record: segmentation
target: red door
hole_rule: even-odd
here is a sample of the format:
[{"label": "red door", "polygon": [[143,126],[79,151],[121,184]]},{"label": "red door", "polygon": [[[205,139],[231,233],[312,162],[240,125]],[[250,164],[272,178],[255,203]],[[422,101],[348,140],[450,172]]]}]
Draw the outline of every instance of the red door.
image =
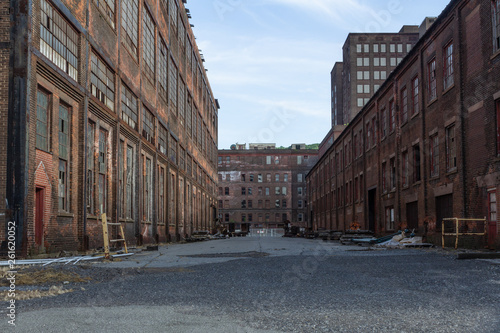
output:
[{"label": "red door", "polygon": [[44,189],[42,188],[37,187],[36,190],[35,214],[35,244],[39,246],[41,246],[43,241],[43,228],[44,206]]}]

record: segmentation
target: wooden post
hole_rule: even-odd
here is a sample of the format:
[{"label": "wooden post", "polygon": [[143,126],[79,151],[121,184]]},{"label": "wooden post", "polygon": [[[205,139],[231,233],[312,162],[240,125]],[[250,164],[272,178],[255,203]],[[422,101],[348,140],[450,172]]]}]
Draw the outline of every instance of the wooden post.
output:
[{"label": "wooden post", "polygon": [[105,259],[110,259],[109,248],[109,240],[108,231],[107,218],[105,213],[104,212],[101,216],[102,225],[103,229],[103,237],[104,245]]}]

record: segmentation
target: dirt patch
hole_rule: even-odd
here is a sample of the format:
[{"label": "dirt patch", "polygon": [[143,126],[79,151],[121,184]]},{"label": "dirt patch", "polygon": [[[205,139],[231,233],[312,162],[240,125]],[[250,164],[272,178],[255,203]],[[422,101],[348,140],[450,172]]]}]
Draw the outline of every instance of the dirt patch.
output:
[{"label": "dirt patch", "polygon": [[[37,268],[29,267],[27,268],[21,268],[17,269],[17,273],[15,275],[15,280],[16,286],[25,285],[40,285],[53,284],[67,282],[73,283],[84,282],[88,282],[91,277],[82,277],[76,273],[48,268]],[[6,279],[8,276],[8,268],[0,268],[0,286],[9,286],[10,282]]]}]

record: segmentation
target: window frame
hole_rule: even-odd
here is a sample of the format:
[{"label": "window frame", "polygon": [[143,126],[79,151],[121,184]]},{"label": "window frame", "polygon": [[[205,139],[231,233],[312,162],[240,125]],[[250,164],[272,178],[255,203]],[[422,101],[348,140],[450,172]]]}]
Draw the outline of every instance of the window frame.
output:
[{"label": "window frame", "polygon": [[437,86],[436,65],[436,59],[434,56],[434,58],[430,60],[427,64],[428,86],[429,102],[431,102],[437,99]]},{"label": "window frame", "polygon": [[443,49],[443,84],[444,90],[448,89],[454,85],[454,77],[453,54],[453,41],[450,41]]}]

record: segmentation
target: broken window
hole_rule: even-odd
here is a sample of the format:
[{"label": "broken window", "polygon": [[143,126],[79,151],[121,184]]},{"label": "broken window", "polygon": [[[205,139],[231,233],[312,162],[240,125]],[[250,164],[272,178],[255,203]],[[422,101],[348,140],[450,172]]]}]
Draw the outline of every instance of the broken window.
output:
[{"label": "broken window", "polygon": [[40,22],[40,52],[45,56],[64,72],[68,74],[73,80],[78,81],[78,34],[54,7],[50,3],[45,0],[40,0],[41,13]]},{"label": "broken window", "polygon": [[492,3],[492,16],[493,26],[492,24],[493,30],[493,52],[500,50],[500,0],[492,0],[491,5]]},{"label": "broken window", "polygon": [[444,55],[444,63],[443,61],[444,66],[443,70],[444,76],[444,89],[446,89],[452,86],[454,82],[454,78],[453,55],[453,43],[450,42],[444,49],[443,53]]},{"label": "broken window", "polygon": [[121,26],[124,33],[122,35],[124,44],[133,56],[137,57],[138,34],[139,8],[139,0],[122,0],[122,22]]},{"label": "broken window", "polygon": [[280,175],[279,174],[275,174],[275,181],[278,182],[280,181]]},{"label": "broken window", "polygon": [[252,174],[250,174],[250,182],[253,182],[254,180],[254,175]]},{"label": "broken window", "polygon": [[436,61],[434,57],[427,65],[428,77],[428,87],[429,101],[431,101],[437,98],[437,94],[436,69]]},{"label": "broken window", "polygon": [[159,152],[165,155],[167,155],[167,147],[168,137],[169,135],[167,130],[163,125],[159,124],[159,128],[158,145]]},{"label": "broken window", "polygon": [[303,193],[303,188],[302,187],[298,187],[297,189],[297,193],[298,195],[302,195]]},{"label": "broken window", "polygon": [[241,193],[242,195],[246,195],[246,188],[244,187],[241,188]]},{"label": "broken window", "polygon": [[224,192],[227,197],[229,194],[229,187],[225,187],[225,191]]},{"label": "broken window", "polygon": [[177,164],[177,142],[175,138],[171,135],[170,136],[169,146],[170,152],[170,160],[175,164]]},{"label": "broken window", "polygon": [[288,174],[284,174],[284,182],[288,182]]},{"label": "broken window", "polygon": [[262,187],[259,187],[258,190],[258,195],[262,195],[263,191],[262,193]]},{"label": "broken window", "polygon": [[252,187],[249,187],[248,190],[248,195],[252,195]]},{"label": "broken window", "polygon": [[248,200],[247,205],[248,203],[248,208],[253,208],[253,201],[252,200]]},{"label": "broken window", "polygon": [[246,200],[242,200],[241,204],[241,208],[246,208]]},{"label": "broken window", "polygon": [[263,181],[262,176],[262,174],[258,174],[258,182],[261,183]]},{"label": "broken window", "polygon": [[143,109],[143,129],[142,134],[144,138],[148,141],[153,144],[155,143],[155,119],[152,113],[148,111],[144,106]]},{"label": "broken window", "polygon": [[390,161],[390,188],[391,190],[395,190],[396,188],[396,171],[395,158],[391,158]]},{"label": "broken window", "polygon": [[395,223],[394,210],[394,206],[387,206],[385,210],[386,229],[387,231],[391,231],[395,229]]},{"label": "broken window", "polygon": [[131,127],[137,131],[138,113],[138,108],[137,99],[129,89],[122,83],[122,99],[121,118]]},{"label": "broken window", "polygon": [[245,182],[245,174],[241,174],[241,181],[244,182]]},{"label": "broken window", "polygon": [[282,187],[282,194],[285,195],[287,194],[287,188],[286,187]]},{"label": "broken window", "polygon": [[287,208],[287,201],[288,200],[284,199],[282,201],[282,208]]},{"label": "broken window", "polygon": [[275,193],[276,195],[280,195],[281,191],[280,187],[275,187]]},{"label": "broken window", "polygon": [[69,173],[67,169],[68,165],[69,155],[69,150],[70,116],[70,112],[69,108],[62,104],[60,104],[59,109],[59,155],[60,159],[59,164],[59,186],[58,190],[59,198],[59,210],[65,211],[69,211],[68,198],[69,191],[68,190],[68,175]]},{"label": "broken window", "polygon": [[39,89],[37,92],[37,113],[36,136],[36,148],[46,151],[48,151],[49,147],[49,139],[48,141],[49,133],[49,113],[48,111],[49,95]]},{"label": "broken window", "polygon": [[[170,58],[169,69],[169,97],[171,108],[174,114],[177,114],[177,87],[178,73],[177,68],[173,59],[174,58]],[[198,125],[201,126],[201,124]]]},{"label": "broken window", "polygon": [[114,111],[115,86],[114,81],[114,74],[108,66],[92,51],[91,62],[91,92],[96,98],[110,109]]},{"label": "broken window", "polygon": [[267,182],[271,182],[271,174],[268,173],[266,176],[266,178]]}]

